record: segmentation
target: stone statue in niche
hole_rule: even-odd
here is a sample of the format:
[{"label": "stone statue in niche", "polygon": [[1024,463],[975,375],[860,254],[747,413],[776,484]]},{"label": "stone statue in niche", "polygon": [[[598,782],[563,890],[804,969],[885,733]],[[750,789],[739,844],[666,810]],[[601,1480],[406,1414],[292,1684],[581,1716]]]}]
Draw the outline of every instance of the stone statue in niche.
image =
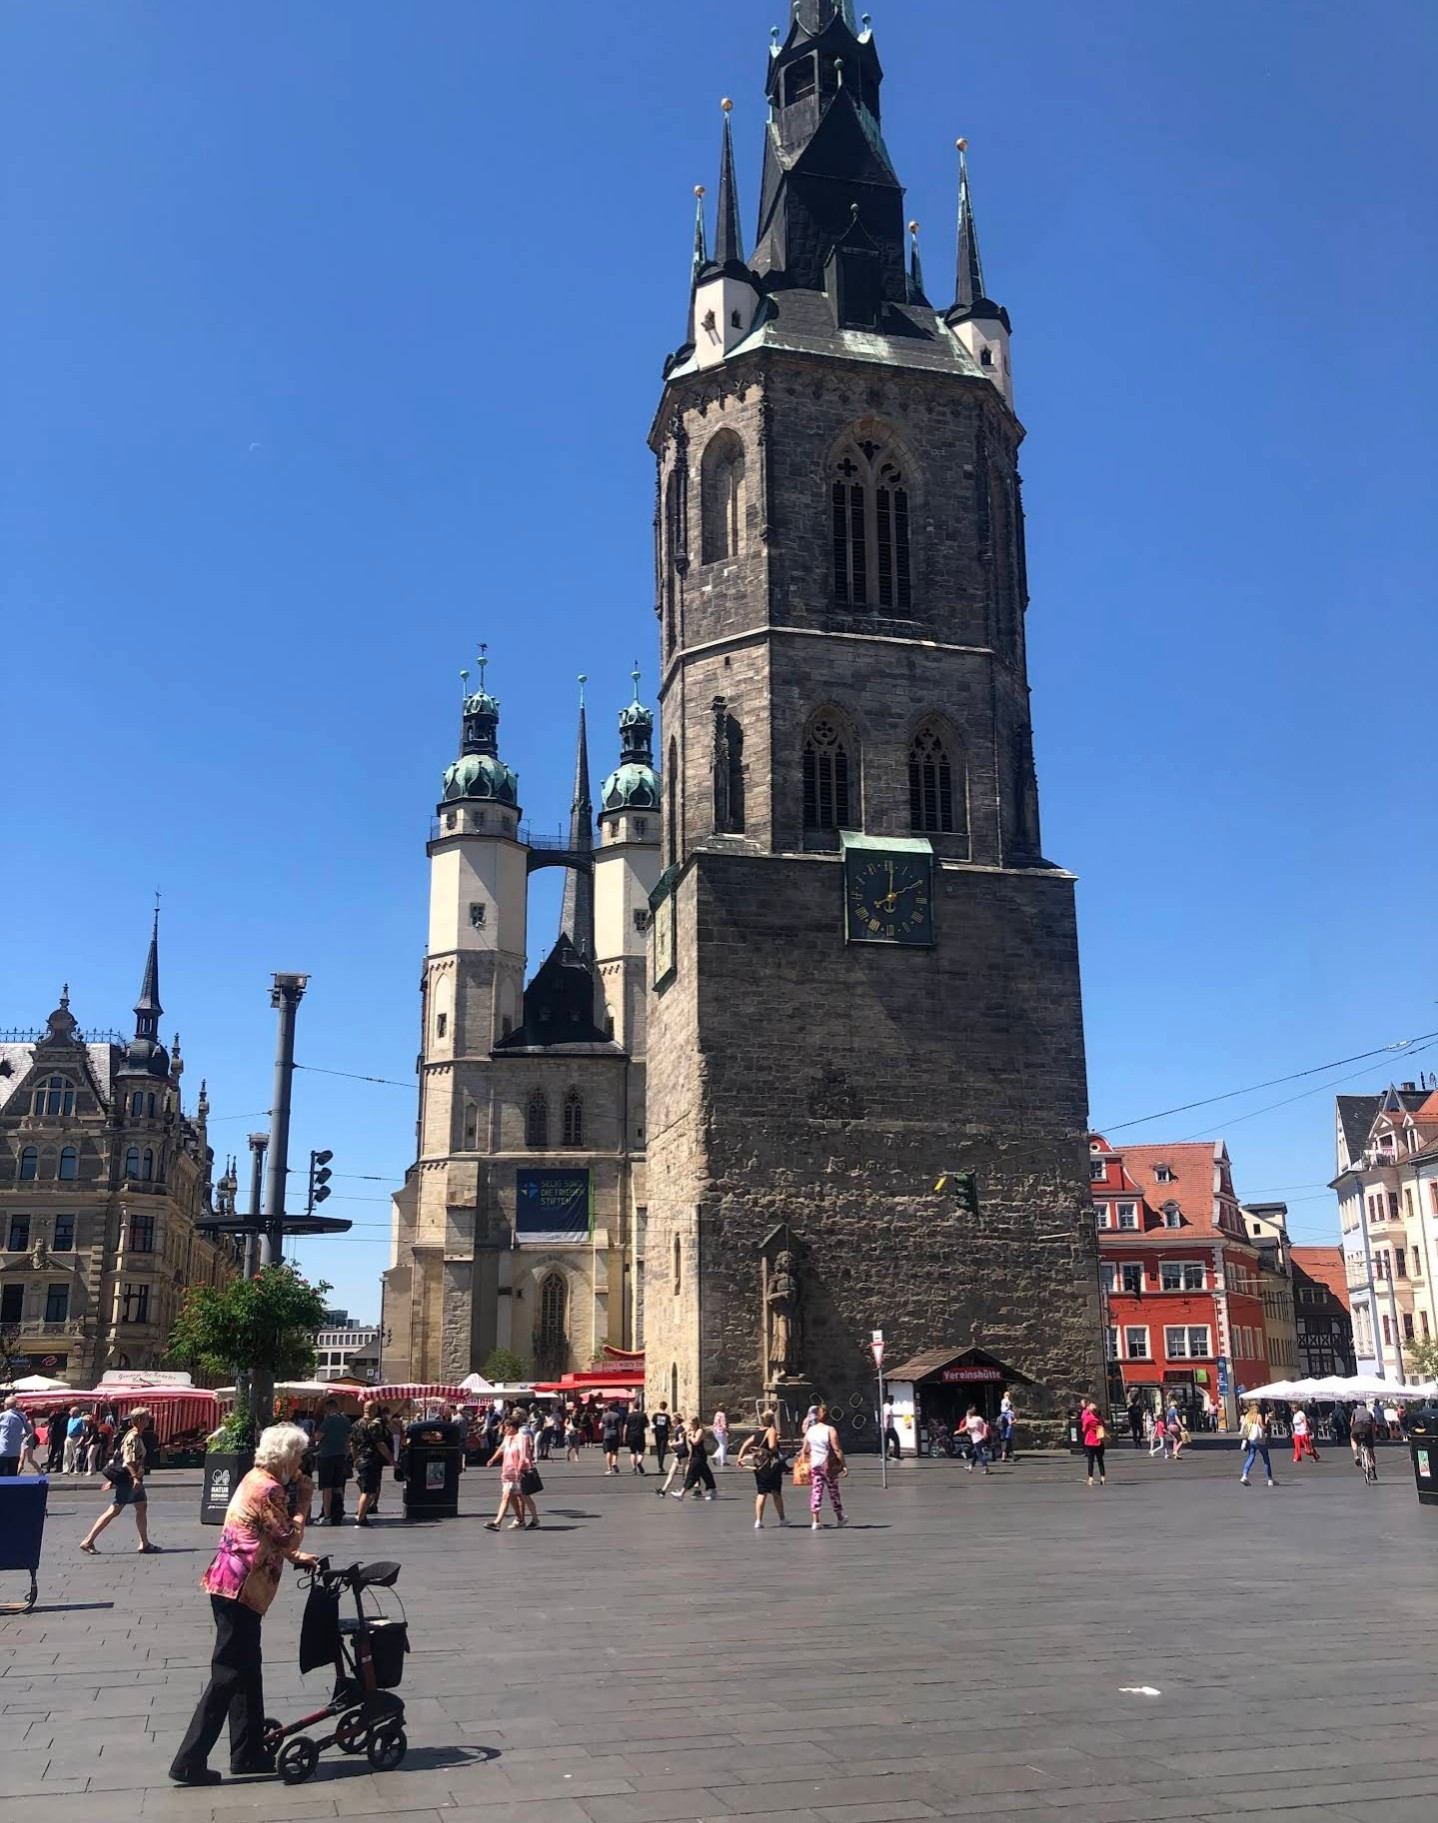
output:
[{"label": "stone statue in niche", "polygon": [[32,1248],[30,1262],[32,1270],[40,1271],[48,1269],[50,1265],[49,1250],[43,1238],[37,1238]]},{"label": "stone statue in niche", "polygon": [[769,1346],[768,1353],[770,1377],[774,1381],[795,1378],[799,1370],[797,1349],[800,1288],[794,1253],[786,1250],[778,1254],[769,1278],[766,1296],[769,1328]]}]

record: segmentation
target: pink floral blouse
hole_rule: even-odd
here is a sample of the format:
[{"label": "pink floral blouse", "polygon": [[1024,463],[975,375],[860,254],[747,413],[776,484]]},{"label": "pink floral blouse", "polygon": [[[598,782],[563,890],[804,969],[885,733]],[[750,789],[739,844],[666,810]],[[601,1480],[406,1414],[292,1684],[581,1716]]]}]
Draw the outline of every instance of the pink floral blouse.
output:
[{"label": "pink floral blouse", "polygon": [[284,1488],[268,1471],[254,1467],[242,1480],[229,1503],[217,1552],[200,1585],[210,1594],[238,1601],[263,1616],[278,1590],[283,1563],[303,1549],[304,1519],[290,1517]]}]

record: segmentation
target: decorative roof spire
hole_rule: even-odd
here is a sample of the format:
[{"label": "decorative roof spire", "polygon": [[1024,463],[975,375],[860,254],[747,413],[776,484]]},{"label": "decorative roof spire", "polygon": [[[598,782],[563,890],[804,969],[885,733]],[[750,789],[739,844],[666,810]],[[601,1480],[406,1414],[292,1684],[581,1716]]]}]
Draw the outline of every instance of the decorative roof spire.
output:
[{"label": "decorative roof spire", "polygon": [[[500,703],[486,690],[487,646],[481,643],[477,661],[479,675],[477,691],[463,697],[460,757],[445,770],[442,794],[442,802],[463,799],[489,800],[518,809],[518,775],[499,759],[497,735]],[[463,688],[468,692],[469,672],[462,669],[460,676]]]},{"label": "decorative roof spire", "polygon": [[693,250],[691,272],[691,287],[697,284],[699,275],[708,260],[706,225],[704,209],[705,185],[694,186],[694,195],[696,200]]},{"label": "decorative roof spire", "polygon": [[743,241],[733,154],[731,119],[733,103],[727,96],[721,103],[724,119],[714,261],[720,266],[743,265]]},{"label": "decorative roof spire", "polygon": [[637,658],[631,676],[634,688],[633,699],[619,714],[621,748],[619,767],[605,779],[601,787],[601,813],[630,810],[653,810],[659,807],[659,781],[653,767],[653,712],[640,702],[639,689],[641,674]]},{"label": "decorative roof spire", "polygon": [[971,198],[967,158],[967,140],[961,137],[957,142],[960,166],[956,291],[956,305],[962,309],[970,309],[986,295]]},{"label": "decorative roof spire", "polygon": [[137,1017],[136,1036],[151,1039],[158,1039],[158,1021],[164,1010],[159,999],[158,938],[158,905],[153,916],[152,930],[140,995],[133,1009]]},{"label": "decorative roof spire", "polygon": [[[594,821],[590,787],[584,690],[587,675],[579,674],[580,691],[576,761],[568,844],[571,854],[587,856],[592,854]],[[568,938],[578,953],[587,960],[592,960],[594,953],[594,911],[592,871],[571,866],[566,871],[559,934]]]},{"label": "decorative roof spire", "polygon": [[919,224],[917,220],[911,220],[908,225],[910,236],[909,295],[910,303],[926,303],[919,242]]}]

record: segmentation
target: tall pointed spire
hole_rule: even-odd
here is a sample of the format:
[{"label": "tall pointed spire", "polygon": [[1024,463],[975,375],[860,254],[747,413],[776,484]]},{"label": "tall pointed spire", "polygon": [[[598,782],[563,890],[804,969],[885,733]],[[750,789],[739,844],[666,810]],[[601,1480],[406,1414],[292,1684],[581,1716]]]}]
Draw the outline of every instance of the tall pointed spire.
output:
[{"label": "tall pointed spire", "polygon": [[958,308],[968,310],[986,297],[986,293],[972,205],[967,160],[967,140],[961,137],[957,142],[960,164],[957,266],[955,302]]},{"label": "tall pointed spire", "polygon": [[704,208],[705,186],[695,185],[694,192],[696,201],[693,251],[691,271],[691,293],[708,259],[706,227]]},{"label": "tall pointed spire", "polygon": [[[569,831],[568,848],[573,855],[586,856],[592,855],[594,821],[590,789],[584,685],[588,679],[581,673],[576,762]],[[559,931],[587,961],[594,957],[594,907],[592,870],[569,867],[566,872]]]},{"label": "tall pointed spire", "polygon": [[910,236],[909,303],[926,303],[918,234],[919,224],[915,219],[908,223]]},{"label": "tall pointed spire", "polygon": [[724,114],[720,183],[716,223],[715,264],[722,266],[743,265],[743,240],[733,154],[731,119],[733,101],[726,97],[721,104]]},{"label": "tall pointed spire", "polygon": [[152,930],[140,995],[133,1009],[137,1017],[135,1036],[152,1039],[158,1038],[158,1022],[163,1010],[159,997],[158,932],[158,905],[153,916]]}]

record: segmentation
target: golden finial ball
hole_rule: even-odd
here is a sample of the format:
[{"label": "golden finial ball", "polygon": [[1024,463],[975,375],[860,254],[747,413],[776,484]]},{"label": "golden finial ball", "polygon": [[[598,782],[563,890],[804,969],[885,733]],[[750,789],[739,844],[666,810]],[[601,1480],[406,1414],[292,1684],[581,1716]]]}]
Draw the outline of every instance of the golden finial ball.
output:
[{"label": "golden finial ball", "polygon": [[962,152],[968,150],[968,142],[966,138],[960,137],[956,142],[957,149]]},{"label": "golden finial ball", "polygon": [[732,112],[734,105],[732,98],[725,97],[721,101],[721,108],[726,114]]},{"label": "golden finial ball", "polygon": [[702,198],[706,193],[706,187],[701,184],[694,186],[693,192],[697,198]]},{"label": "golden finial ball", "polygon": [[918,234],[920,223],[916,220],[911,220],[908,224],[908,229],[911,234]]}]

